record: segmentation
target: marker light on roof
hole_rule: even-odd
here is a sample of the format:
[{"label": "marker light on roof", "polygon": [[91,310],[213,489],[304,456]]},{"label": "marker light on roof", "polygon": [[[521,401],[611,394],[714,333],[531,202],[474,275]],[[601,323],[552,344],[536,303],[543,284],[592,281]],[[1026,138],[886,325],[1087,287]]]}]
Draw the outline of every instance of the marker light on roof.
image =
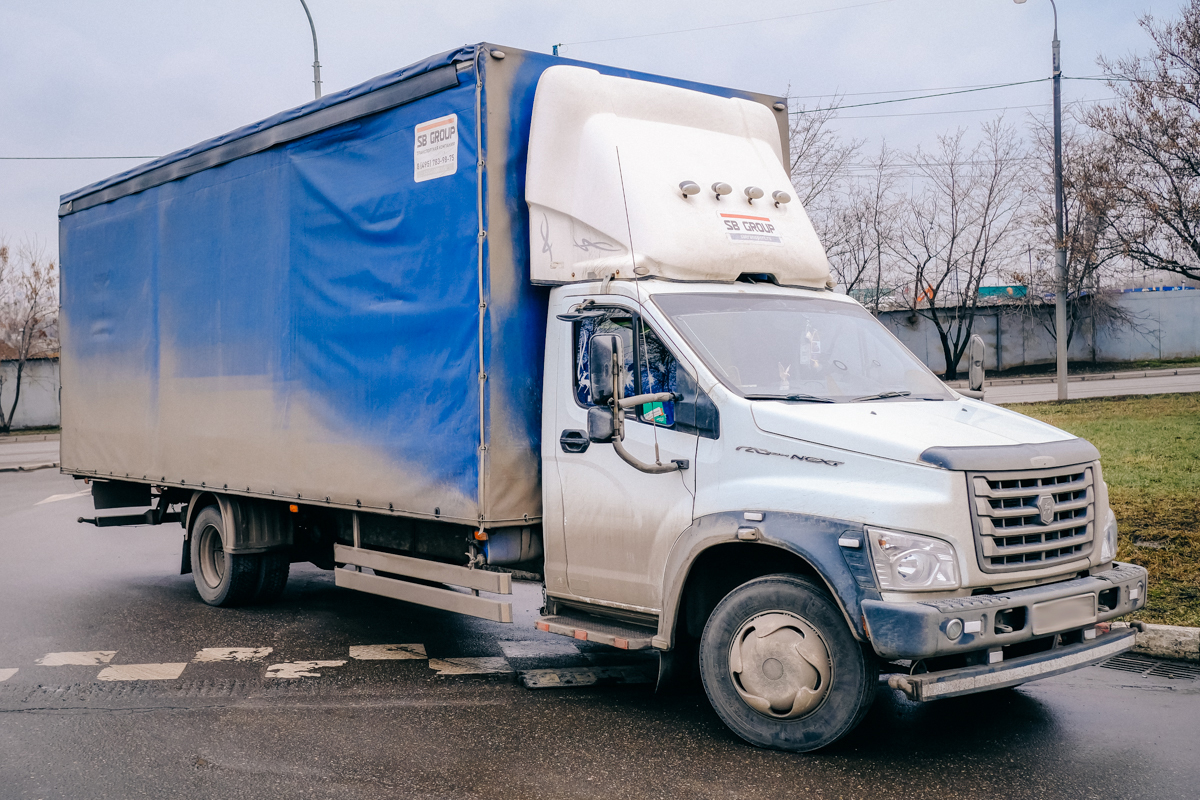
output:
[{"label": "marker light on roof", "polygon": [[743,190],[749,201],[752,205],[752,201],[756,199],[762,198],[764,194],[763,190],[754,186],[748,186]]},{"label": "marker light on roof", "polygon": [[792,198],[789,194],[783,191],[775,191],[771,194],[774,201],[777,208],[780,204],[786,204],[790,202]]},{"label": "marker light on roof", "polygon": [[693,181],[684,181],[679,184],[679,188],[685,198],[697,194],[701,191],[701,187]]},{"label": "marker light on roof", "polygon": [[722,182],[717,182],[712,184],[711,188],[719,201],[721,196],[730,194],[732,192],[732,188],[729,184]]}]

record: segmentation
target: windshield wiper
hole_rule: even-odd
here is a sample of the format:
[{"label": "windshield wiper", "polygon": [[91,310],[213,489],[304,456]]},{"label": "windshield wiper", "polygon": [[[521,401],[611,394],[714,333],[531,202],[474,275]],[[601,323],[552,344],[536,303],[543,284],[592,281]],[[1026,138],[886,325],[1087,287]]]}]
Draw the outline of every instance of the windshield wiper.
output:
[{"label": "windshield wiper", "polygon": [[763,394],[749,394],[743,396],[747,399],[754,400],[781,400],[809,402],[832,403],[836,401],[831,398],[816,396],[808,394],[791,394],[785,395]]},{"label": "windshield wiper", "polygon": [[860,397],[852,399],[851,402],[857,402],[900,397],[905,397],[911,395],[912,391],[886,391],[877,394]]}]

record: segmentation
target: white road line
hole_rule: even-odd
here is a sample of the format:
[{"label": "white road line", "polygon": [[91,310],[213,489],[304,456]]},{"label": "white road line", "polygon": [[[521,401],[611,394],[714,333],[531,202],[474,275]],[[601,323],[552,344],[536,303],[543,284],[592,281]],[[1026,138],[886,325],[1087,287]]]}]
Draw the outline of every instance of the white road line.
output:
[{"label": "white road line", "polygon": [[137,664],[108,666],[98,674],[97,680],[106,681],[163,680],[171,680],[179,678],[188,663],[176,663]]},{"label": "white road line", "polygon": [[429,664],[430,668],[438,671],[439,675],[495,674],[514,672],[504,657],[484,657],[482,658],[464,658],[430,659]]},{"label": "white road line", "polygon": [[200,650],[192,660],[193,663],[223,662],[240,662],[262,660],[273,652],[273,648],[269,647],[261,648],[205,648]]},{"label": "white road line", "polygon": [[321,677],[320,673],[313,670],[338,667],[345,665],[346,660],[331,660],[329,661],[307,661],[287,662],[268,666],[266,674],[267,678],[287,679],[307,677]]},{"label": "white road line", "polygon": [[89,488],[84,490],[72,493],[60,494],[52,495],[34,504],[39,505],[71,499],[88,495],[92,492]]},{"label": "white road line", "polygon": [[0,682],[3,682],[10,678],[18,672],[18,668],[7,668],[5,669],[0,669]]},{"label": "white road line", "polygon": [[38,666],[64,666],[68,665],[97,666],[109,663],[118,651],[85,651],[83,652],[64,652],[50,653],[35,662]]},{"label": "white road line", "polygon": [[536,641],[530,641],[505,641],[499,642],[500,647],[508,658],[525,658],[549,656],[579,655],[579,648],[571,641],[556,642]]},{"label": "white road line", "polygon": [[354,659],[363,660],[401,660],[426,659],[427,655],[424,644],[399,644],[397,645],[378,645],[350,646],[349,651],[349,656]]}]

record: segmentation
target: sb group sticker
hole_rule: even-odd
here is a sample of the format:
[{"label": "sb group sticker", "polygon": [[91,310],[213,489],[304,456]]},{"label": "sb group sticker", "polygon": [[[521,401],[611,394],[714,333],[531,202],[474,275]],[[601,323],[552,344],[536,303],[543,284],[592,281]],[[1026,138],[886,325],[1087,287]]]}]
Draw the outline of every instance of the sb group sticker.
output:
[{"label": "sb group sticker", "polygon": [[414,182],[420,182],[456,174],[457,168],[458,133],[456,113],[425,122],[416,126],[414,134]]},{"label": "sb group sticker", "polygon": [[783,241],[773,221],[766,217],[755,216],[740,214],[718,212],[719,217],[730,240],[740,243],[747,243],[777,245],[781,245]]}]

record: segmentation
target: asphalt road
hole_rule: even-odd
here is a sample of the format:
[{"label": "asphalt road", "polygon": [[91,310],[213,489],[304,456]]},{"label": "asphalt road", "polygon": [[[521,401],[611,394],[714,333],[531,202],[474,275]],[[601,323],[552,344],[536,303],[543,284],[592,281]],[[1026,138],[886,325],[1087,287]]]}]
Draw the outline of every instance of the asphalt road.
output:
[{"label": "asphalt road", "polygon": [[[1076,399],[1111,396],[1172,393],[1200,392],[1200,374],[1181,374],[1177,375],[1149,375],[1131,378],[1118,377],[1107,380],[1068,381],[1068,399]],[[1057,383],[1033,383],[1029,384],[985,386],[985,398],[988,402],[999,404],[1052,401],[1057,399]]]},{"label": "asphalt road", "polygon": [[[82,486],[52,470],[0,476],[0,798],[595,798],[1195,798],[1200,792],[1200,680],[1168,680],[1097,667],[1017,689],[917,706],[884,688],[862,727],[826,752],[801,756],[753,749],[726,730],[702,697],[659,697],[643,685],[531,691],[520,686],[509,669],[635,663],[638,656],[536,632],[530,623],[541,596],[533,584],[518,584],[516,624],[498,625],[337,589],[329,573],[298,565],[281,602],[268,608],[213,609],[198,602],[189,576],[178,576],[181,536],[179,527],[96,529],[73,521],[92,510]],[[351,657],[368,645],[408,645],[385,652],[412,657],[385,661]]]},{"label": "asphalt road", "polygon": [[59,450],[60,444],[58,440],[42,441],[39,436],[37,441],[23,441],[19,439],[15,441],[0,442],[0,470],[49,464],[57,464],[59,460]]}]

